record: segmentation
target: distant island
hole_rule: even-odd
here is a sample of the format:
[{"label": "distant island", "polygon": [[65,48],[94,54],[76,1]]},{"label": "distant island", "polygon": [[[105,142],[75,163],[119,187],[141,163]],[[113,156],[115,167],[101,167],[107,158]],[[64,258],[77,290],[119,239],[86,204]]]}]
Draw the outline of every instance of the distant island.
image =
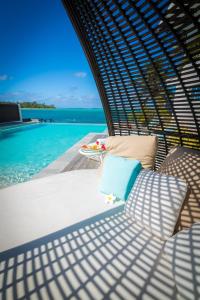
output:
[{"label": "distant island", "polygon": [[19,105],[20,103],[21,108],[45,108],[54,109],[56,108],[55,105],[48,105],[44,103],[39,103],[35,101],[31,102],[18,102]]},{"label": "distant island", "polygon": [[[39,103],[35,101],[31,102],[27,102],[25,101],[23,102],[18,102],[16,103],[20,104],[21,108],[39,108],[54,109],[56,108],[55,105],[48,105],[44,103]],[[13,102],[0,102],[1,103],[15,103]]]}]

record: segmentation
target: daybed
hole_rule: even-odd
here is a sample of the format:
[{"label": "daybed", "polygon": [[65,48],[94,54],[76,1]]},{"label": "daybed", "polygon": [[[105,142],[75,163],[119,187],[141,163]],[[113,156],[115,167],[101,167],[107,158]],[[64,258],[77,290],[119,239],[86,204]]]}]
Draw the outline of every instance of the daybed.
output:
[{"label": "daybed", "polygon": [[[199,274],[199,237],[200,229],[198,225],[193,225],[189,231],[181,231],[182,236],[177,235],[166,242],[152,234],[149,230],[126,216],[123,204],[106,205],[98,191],[99,174],[97,170],[79,170],[30,181],[0,191],[1,206],[0,217],[0,245],[1,249],[0,260],[0,299],[115,299],[199,299],[200,294],[199,285],[195,271]],[[189,153],[191,159],[185,165],[194,172],[193,181],[194,185],[189,186],[196,198],[196,206],[190,204],[190,222],[195,217],[195,222],[200,221],[199,216],[199,170],[192,166],[199,162],[200,157],[198,151]],[[187,263],[179,264],[178,272],[176,266],[176,256],[178,252],[183,262],[185,258]],[[171,156],[167,158],[168,173],[170,173],[169,162],[171,162]],[[166,162],[161,166],[160,171],[165,172]],[[174,161],[176,166],[177,159],[180,159],[180,154]],[[182,152],[189,150],[182,148]],[[183,176],[185,171],[181,168]],[[185,180],[189,177],[186,173]],[[179,147],[176,151],[180,151]]]}]

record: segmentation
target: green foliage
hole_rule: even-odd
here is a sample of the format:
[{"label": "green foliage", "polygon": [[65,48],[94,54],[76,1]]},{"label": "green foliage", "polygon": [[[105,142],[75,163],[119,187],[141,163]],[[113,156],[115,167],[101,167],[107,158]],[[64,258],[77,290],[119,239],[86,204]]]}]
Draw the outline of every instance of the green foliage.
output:
[{"label": "green foliage", "polygon": [[[141,112],[135,112],[134,114],[130,113],[128,117],[129,122],[133,121],[135,116],[139,124],[146,126],[150,125],[157,128],[160,127],[158,115],[166,127],[170,122],[172,118],[172,113],[169,107],[170,107],[169,103],[169,99],[173,99],[174,92],[168,89],[168,94],[166,95],[164,84],[167,79],[169,79],[169,75],[165,71],[163,65],[163,60],[159,59],[155,61],[153,66],[150,62],[146,64],[144,73],[145,79],[143,87],[143,93],[141,99]],[[137,86],[137,81],[133,83]],[[161,82],[160,76],[163,78]]]},{"label": "green foliage", "polygon": [[134,113],[134,114],[130,112],[128,115],[128,120],[130,123],[134,121],[135,117],[137,119],[138,123],[144,126],[147,126],[151,120],[152,120],[155,113],[155,110],[154,110],[150,108],[148,108],[144,106],[142,110],[142,112],[138,112],[140,111]]},{"label": "green foliage", "polygon": [[53,109],[56,107],[53,105],[48,105],[44,103],[39,103],[35,101],[31,102],[19,102],[19,103],[22,109],[23,108],[46,108]]},{"label": "green foliage", "polygon": [[[22,102],[18,102],[16,103],[20,104],[21,108],[43,108],[54,109],[57,108],[53,105],[48,105],[44,103],[39,103],[35,101],[31,102],[26,101]],[[13,102],[7,102],[9,101],[5,102],[7,101],[3,102],[4,101],[0,102],[1,103],[5,103],[9,104],[10,103],[15,103]]]},{"label": "green foliage", "polygon": [[[188,41],[185,45],[186,48],[190,54],[193,58],[195,60],[199,60],[200,56],[199,54],[200,44],[200,33],[197,33],[194,37],[193,35],[192,39],[187,38],[187,33],[183,33],[184,38],[187,39],[188,39]],[[186,64],[190,62],[188,58],[187,57],[183,60],[184,64]]]}]

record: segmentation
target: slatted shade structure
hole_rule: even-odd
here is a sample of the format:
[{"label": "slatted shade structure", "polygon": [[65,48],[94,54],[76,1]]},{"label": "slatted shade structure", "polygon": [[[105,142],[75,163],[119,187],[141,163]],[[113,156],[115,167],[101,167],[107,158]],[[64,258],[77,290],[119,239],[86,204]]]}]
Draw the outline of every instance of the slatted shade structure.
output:
[{"label": "slatted shade structure", "polygon": [[89,62],[97,85],[104,109],[110,135],[155,134],[159,137],[159,148],[157,160],[157,166],[163,160],[171,147],[177,144],[196,149],[200,149],[200,39],[200,0],[104,0],[62,0],[77,33]]}]

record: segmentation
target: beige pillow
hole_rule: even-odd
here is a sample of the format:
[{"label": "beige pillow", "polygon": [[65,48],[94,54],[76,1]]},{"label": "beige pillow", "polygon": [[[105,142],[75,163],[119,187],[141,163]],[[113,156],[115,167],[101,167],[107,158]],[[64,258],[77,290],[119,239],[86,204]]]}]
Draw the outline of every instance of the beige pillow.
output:
[{"label": "beige pillow", "polygon": [[157,137],[155,136],[144,136],[132,135],[130,136],[112,136],[108,137],[105,141],[106,147],[110,154],[111,154],[137,160],[141,161],[143,168],[148,168],[153,169],[154,165],[157,148]]}]

